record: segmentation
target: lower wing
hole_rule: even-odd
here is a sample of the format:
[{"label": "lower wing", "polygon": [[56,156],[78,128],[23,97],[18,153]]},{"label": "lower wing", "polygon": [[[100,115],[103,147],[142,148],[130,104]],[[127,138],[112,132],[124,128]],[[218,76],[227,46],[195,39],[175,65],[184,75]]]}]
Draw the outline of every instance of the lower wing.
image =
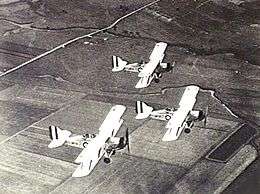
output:
[{"label": "lower wing", "polygon": [[184,126],[179,126],[168,128],[167,132],[165,133],[162,139],[162,141],[173,141],[178,139],[181,133],[184,128]]},{"label": "lower wing", "polygon": [[136,88],[144,88],[149,86],[154,77],[155,76],[149,75],[147,76],[141,77],[135,87]]},{"label": "lower wing", "polygon": [[77,168],[72,175],[74,177],[81,177],[89,175],[97,164],[101,158],[104,154],[105,150],[105,146],[106,145],[102,144],[95,139],[85,148],[84,148],[77,158],[76,157],[75,163],[80,163],[80,164]]}]

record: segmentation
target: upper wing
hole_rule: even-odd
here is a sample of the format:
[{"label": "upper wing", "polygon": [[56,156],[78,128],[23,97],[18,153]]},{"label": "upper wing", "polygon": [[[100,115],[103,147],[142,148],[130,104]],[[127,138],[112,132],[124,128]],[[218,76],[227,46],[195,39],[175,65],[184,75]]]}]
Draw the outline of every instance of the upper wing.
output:
[{"label": "upper wing", "polygon": [[199,92],[199,87],[195,86],[187,86],[185,90],[179,105],[180,106],[177,111],[175,111],[172,117],[167,124],[166,127],[168,129],[163,138],[163,141],[168,141],[175,140],[178,138],[182,131],[185,125],[184,126],[187,117],[189,113],[193,108],[195,104],[196,100],[197,93]]},{"label": "upper wing", "polygon": [[121,118],[126,109],[126,107],[122,105],[116,105],[112,107],[110,111],[107,115],[105,119],[99,129],[99,134],[101,134],[105,137],[104,138],[108,137],[112,137],[115,136],[123,122],[123,118],[122,120]]},{"label": "upper wing", "polygon": [[161,55],[163,55],[166,49],[167,45],[167,43],[161,42],[158,43],[157,42],[149,58],[149,60],[156,60],[156,59],[161,57]]},{"label": "upper wing", "polygon": [[156,44],[149,58],[149,62],[143,66],[145,67],[142,70],[138,75],[140,77],[148,76],[151,75],[162,60],[164,57],[164,53],[166,49],[167,45],[167,44],[163,42],[160,42]]},{"label": "upper wing", "polygon": [[179,103],[179,107],[182,108],[190,110],[192,110],[194,106],[196,101],[196,97],[199,91],[199,87],[197,86],[191,85],[193,86],[187,86],[181,99]]}]

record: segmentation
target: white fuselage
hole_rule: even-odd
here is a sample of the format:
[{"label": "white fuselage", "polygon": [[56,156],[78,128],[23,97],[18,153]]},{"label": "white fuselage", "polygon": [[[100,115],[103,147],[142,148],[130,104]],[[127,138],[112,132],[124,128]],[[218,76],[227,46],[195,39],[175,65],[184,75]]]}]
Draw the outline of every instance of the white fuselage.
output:
[{"label": "white fuselage", "polygon": [[132,63],[134,64],[127,64],[125,67],[125,71],[138,73],[141,72],[144,66],[144,64]]}]

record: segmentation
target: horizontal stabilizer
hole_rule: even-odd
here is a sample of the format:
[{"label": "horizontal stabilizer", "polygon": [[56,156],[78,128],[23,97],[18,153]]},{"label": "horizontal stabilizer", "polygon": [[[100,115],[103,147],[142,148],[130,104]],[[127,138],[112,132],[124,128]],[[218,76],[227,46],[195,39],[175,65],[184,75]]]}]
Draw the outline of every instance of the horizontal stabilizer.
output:
[{"label": "horizontal stabilizer", "polygon": [[156,44],[153,50],[150,55],[149,59],[150,61],[157,60],[159,58],[163,58],[164,56],[165,51],[167,47],[167,43],[163,42],[160,42],[156,43]]},{"label": "horizontal stabilizer", "polygon": [[149,106],[145,103],[141,101],[137,101],[136,104],[136,110],[137,116],[136,114],[136,119],[144,119],[148,117],[149,117],[153,110],[153,108]]},{"label": "horizontal stabilizer", "polygon": [[115,72],[122,71],[124,69],[128,62],[123,60],[119,57],[115,56],[112,56],[112,64],[113,68],[112,71]]},{"label": "horizontal stabilizer", "polygon": [[47,146],[50,148],[55,148],[60,146],[64,144],[67,139],[68,139],[71,134],[71,132],[67,130],[61,130],[59,127],[55,126],[50,126],[49,129],[50,137],[52,140],[50,144]]}]

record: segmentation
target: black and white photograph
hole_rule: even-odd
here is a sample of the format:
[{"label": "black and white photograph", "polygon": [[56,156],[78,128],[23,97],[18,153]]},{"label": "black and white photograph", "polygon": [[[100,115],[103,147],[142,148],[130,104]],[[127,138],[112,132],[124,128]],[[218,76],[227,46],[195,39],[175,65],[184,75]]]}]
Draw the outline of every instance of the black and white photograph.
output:
[{"label": "black and white photograph", "polygon": [[0,0],[0,194],[260,194],[260,0]]}]

